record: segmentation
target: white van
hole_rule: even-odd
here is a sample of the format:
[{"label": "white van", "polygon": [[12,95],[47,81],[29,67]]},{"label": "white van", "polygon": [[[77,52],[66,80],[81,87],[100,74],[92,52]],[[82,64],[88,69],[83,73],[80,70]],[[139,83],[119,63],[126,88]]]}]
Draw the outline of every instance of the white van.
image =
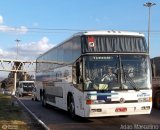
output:
[{"label": "white van", "polygon": [[33,81],[19,81],[19,84],[17,90],[17,95],[20,97],[22,97],[26,95],[30,95],[31,97],[32,93],[32,92],[35,87],[35,82]]}]

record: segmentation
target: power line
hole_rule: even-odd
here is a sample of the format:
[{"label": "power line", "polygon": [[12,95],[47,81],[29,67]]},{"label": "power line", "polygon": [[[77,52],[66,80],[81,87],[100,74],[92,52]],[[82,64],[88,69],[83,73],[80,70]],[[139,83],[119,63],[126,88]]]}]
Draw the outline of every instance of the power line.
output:
[{"label": "power line", "polygon": [[[91,31],[95,31],[95,28],[94,30],[92,29],[78,29],[62,28],[33,28],[29,27],[27,28],[26,26],[26,32],[41,33],[52,33],[56,34],[65,33],[80,32]],[[3,32],[7,32],[7,31],[14,32],[18,30],[19,32],[21,28],[19,27],[12,27],[14,26],[10,27],[4,26],[0,26],[0,30]],[[134,30],[130,29],[132,30],[126,29],[128,30],[123,30],[126,31],[130,31],[139,32],[146,33],[149,31],[147,30]],[[154,33],[160,33],[160,30],[152,30],[149,32]],[[109,29],[105,29],[103,30],[107,30]],[[110,30],[112,30],[111,28]],[[5,30],[6,28],[6,31]],[[23,29],[22,30],[23,32]]]},{"label": "power line", "polygon": [[56,29],[50,28],[29,28],[27,29],[34,30],[41,30],[45,31],[43,30],[52,31],[88,31],[85,29],[74,29],[60,28],[54,28]]}]

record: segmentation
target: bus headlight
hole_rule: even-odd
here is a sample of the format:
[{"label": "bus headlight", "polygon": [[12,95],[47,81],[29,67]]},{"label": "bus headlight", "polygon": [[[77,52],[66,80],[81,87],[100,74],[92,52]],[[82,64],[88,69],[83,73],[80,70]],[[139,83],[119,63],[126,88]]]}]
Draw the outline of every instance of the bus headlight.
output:
[{"label": "bus headlight", "polygon": [[87,105],[94,104],[93,100],[86,100],[86,103]]},{"label": "bus headlight", "polygon": [[150,106],[145,106],[141,107],[141,110],[149,110],[150,108]]},{"label": "bus headlight", "polygon": [[138,98],[138,102],[152,102],[152,97],[147,97],[145,98]]},{"label": "bus headlight", "polygon": [[105,104],[105,101],[103,100],[93,100],[89,99],[87,100],[86,101],[87,106],[88,105],[95,104]]}]

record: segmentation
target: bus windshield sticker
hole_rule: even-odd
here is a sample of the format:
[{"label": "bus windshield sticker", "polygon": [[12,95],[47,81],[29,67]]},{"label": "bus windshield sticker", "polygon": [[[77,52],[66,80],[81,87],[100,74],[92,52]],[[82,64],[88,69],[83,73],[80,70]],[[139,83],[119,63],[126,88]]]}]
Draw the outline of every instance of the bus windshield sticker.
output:
[{"label": "bus windshield sticker", "polygon": [[93,42],[95,42],[95,38],[90,36],[89,38],[88,36],[88,43],[89,47],[95,47],[95,43]]}]

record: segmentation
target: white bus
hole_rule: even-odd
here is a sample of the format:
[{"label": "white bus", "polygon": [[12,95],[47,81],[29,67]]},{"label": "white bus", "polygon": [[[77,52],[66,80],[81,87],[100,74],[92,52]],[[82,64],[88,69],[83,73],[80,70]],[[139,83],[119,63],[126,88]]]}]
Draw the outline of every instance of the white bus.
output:
[{"label": "white bus", "polygon": [[[147,47],[145,38],[143,34],[134,32],[120,31],[89,31],[87,32],[77,33],[67,40],[58,45],[45,53],[41,55],[37,58],[37,67],[36,80],[37,84],[36,86],[40,89],[39,94],[42,101],[43,106],[50,105],[60,108],[69,112],[72,118],[76,115],[83,117],[91,117],[114,116],[120,116],[140,114],[150,114],[152,106],[151,72],[150,65],[150,61]],[[108,75],[106,70],[110,70],[107,72],[112,72],[112,77],[105,77]]]}]

